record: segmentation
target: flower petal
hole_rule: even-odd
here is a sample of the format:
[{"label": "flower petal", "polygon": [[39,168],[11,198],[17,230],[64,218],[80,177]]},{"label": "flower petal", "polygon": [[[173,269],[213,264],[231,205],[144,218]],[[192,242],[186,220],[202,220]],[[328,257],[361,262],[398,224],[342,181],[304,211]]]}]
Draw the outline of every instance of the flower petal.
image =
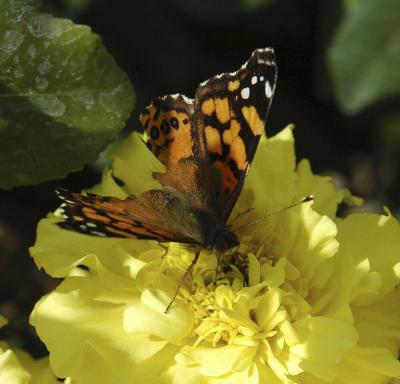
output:
[{"label": "flower petal", "polygon": [[0,383],[9,384],[27,384],[30,382],[31,376],[24,368],[19,361],[15,354],[12,350],[8,349],[4,351],[0,347]]},{"label": "flower petal", "polygon": [[118,185],[113,176],[113,172],[110,168],[105,168],[102,173],[102,178],[100,183],[86,191],[103,196],[111,196],[116,197],[120,199],[125,199],[128,195],[123,189],[123,188]]},{"label": "flower petal", "polygon": [[103,264],[111,270],[122,274],[128,275],[130,271],[125,267],[132,262],[132,250],[134,249],[137,254],[152,249],[161,249],[152,241],[128,239],[108,238],[93,237],[62,229],[56,226],[57,218],[51,215],[49,217],[41,220],[38,225],[37,232],[37,238],[34,246],[30,248],[30,253],[39,268],[44,268],[51,276],[58,277],[64,277],[73,269],[80,264],[83,257],[89,254],[96,254]]},{"label": "flower petal", "polygon": [[384,347],[391,351],[394,356],[397,356],[400,346],[400,333],[399,329],[400,319],[400,289],[398,285],[392,292],[370,305],[352,306],[355,325],[360,335],[359,345],[371,347]]},{"label": "flower petal", "polygon": [[152,172],[164,172],[164,167],[147,147],[138,133],[134,132],[127,139],[123,141],[110,151],[109,157],[113,160],[113,175],[119,179],[124,183],[124,188],[127,193],[131,195],[138,195],[149,189],[157,189],[161,186],[152,176]]},{"label": "flower petal", "polygon": [[288,370],[293,376],[304,371],[311,373],[315,376],[327,381],[333,380],[336,376],[339,362],[341,361],[346,350],[355,345],[358,336],[356,331],[351,324],[341,321],[324,317],[309,317],[293,324],[294,329],[296,330],[302,342],[290,348],[290,357],[287,363]]},{"label": "flower petal", "polygon": [[275,230],[276,237],[275,242],[279,247],[273,252],[281,258],[285,258],[293,264],[300,272],[302,280],[310,284],[310,289],[313,285],[313,278],[317,277],[316,283],[318,280],[318,269],[322,266],[325,261],[334,256],[340,246],[336,239],[337,229],[335,223],[326,216],[321,216],[310,207],[310,203],[306,203],[301,206],[291,209],[285,213],[282,213],[277,221],[277,226]]},{"label": "flower petal", "polygon": [[[50,366],[48,356],[42,358],[37,360],[32,358],[29,354],[25,352],[20,350],[16,350],[15,353],[22,366],[31,374],[31,378],[28,384],[59,384],[60,382],[57,377],[53,372]],[[74,383],[70,380],[64,382],[71,384]]]},{"label": "flower petal", "polygon": [[265,214],[276,211],[278,208],[287,206],[291,203],[294,196],[295,178],[295,174],[293,171],[295,167],[294,140],[292,132],[293,125],[290,125],[268,140],[262,135],[252,166],[251,171],[246,179],[244,187],[237,204],[237,212],[243,211],[244,209],[253,208],[260,214]]},{"label": "flower petal", "polygon": [[349,190],[345,189],[337,190],[331,177],[327,176],[321,176],[313,174],[309,161],[304,159],[299,162],[296,172],[298,176],[297,183],[297,192],[300,197],[310,195],[314,195],[314,201],[313,208],[322,215],[326,215],[331,218],[335,218],[336,211],[339,203],[343,202],[343,201],[350,205],[359,205],[362,203],[362,199],[352,195]]},{"label": "flower petal", "polygon": [[243,346],[238,346],[231,345],[217,348],[196,348],[191,351],[191,355],[194,363],[199,365],[199,371],[205,376],[209,376],[213,377],[226,375],[246,369],[252,362],[257,349],[254,347],[250,348]]},{"label": "flower petal", "polygon": [[350,383],[355,384],[367,384],[388,383],[390,378],[400,377],[400,363],[388,350],[381,348],[363,348],[359,346],[355,346],[345,353],[345,357],[340,367],[337,378],[334,382],[340,384],[346,384]]},{"label": "flower petal", "polygon": [[165,301],[160,301],[151,291],[145,290],[142,295],[142,302],[133,304],[127,308],[124,314],[124,329],[129,333],[138,333],[154,335],[158,337],[162,340],[166,340],[177,343],[191,332],[194,324],[193,316],[186,307],[177,305],[172,307],[168,313],[164,313],[165,309],[169,303],[170,298],[167,296]]},{"label": "flower petal", "polygon": [[[341,258],[354,260],[354,264],[362,266],[362,262],[367,260],[370,268],[365,271],[364,275],[370,272],[375,272],[379,274],[381,278],[382,284],[379,290],[378,294],[364,294],[360,296],[353,297],[352,301],[358,304],[367,304],[372,302],[387,294],[400,283],[400,278],[396,272],[396,268],[400,263],[400,224],[390,215],[381,215],[366,213],[357,213],[349,216],[339,223],[339,234],[338,239],[341,245],[340,252]],[[360,274],[353,276],[353,290],[358,290],[358,285],[363,284],[362,276]]]}]

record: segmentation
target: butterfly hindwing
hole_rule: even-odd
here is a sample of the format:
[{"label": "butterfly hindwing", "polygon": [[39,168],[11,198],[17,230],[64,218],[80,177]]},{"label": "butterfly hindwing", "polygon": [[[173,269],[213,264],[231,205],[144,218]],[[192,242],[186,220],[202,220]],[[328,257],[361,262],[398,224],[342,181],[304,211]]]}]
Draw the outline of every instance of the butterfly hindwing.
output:
[{"label": "butterfly hindwing", "polygon": [[181,159],[190,158],[193,154],[193,144],[194,146],[192,118],[193,105],[191,100],[182,95],[169,95],[164,97],[155,99],[141,114],[140,120],[148,137],[146,143],[149,148],[163,164],[170,168],[174,167]]},{"label": "butterfly hindwing", "polygon": [[212,181],[214,188],[219,188],[216,192],[219,212],[222,219],[226,220],[231,212],[241,190],[262,133],[276,84],[277,68],[274,53],[271,48],[255,50],[248,61],[237,72],[218,75],[201,84],[196,91],[195,102],[195,122],[198,130],[203,132],[206,147],[211,167],[218,170],[219,180]]},{"label": "butterfly hindwing", "polygon": [[199,167],[202,162],[199,158],[201,152],[199,148],[199,142],[196,128],[193,123],[193,101],[182,95],[179,94],[175,95],[170,95],[155,99],[144,111],[140,116],[140,120],[145,130],[147,137],[146,145],[153,153],[166,167],[166,173],[154,173],[153,177],[157,179],[164,188],[179,191],[187,195],[198,195],[197,201],[193,201],[197,205],[206,205],[205,198],[206,193],[200,193],[202,188],[199,178]]}]

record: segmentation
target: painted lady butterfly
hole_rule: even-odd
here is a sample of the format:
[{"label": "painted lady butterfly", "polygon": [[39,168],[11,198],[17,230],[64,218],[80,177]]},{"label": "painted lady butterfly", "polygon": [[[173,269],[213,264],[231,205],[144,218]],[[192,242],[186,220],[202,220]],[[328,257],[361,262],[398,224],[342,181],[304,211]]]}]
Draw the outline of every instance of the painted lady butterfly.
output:
[{"label": "painted lady butterfly", "polygon": [[58,195],[64,202],[61,207],[66,221],[57,223],[59,227],[85,234],[97,236],[126,237],[179,242],[193,244],[220,252],[238,245],[237,235],[230,229],[227,221],[240,193],[263,130],[274,92],[277,76],[277,67],[273,49],[256,49],[245,64],[236,72],[218,75],[199,85],[193,101],[182,95],[170,95],[157,99],[142,113],[140,120],[148,136],[147,146],[166,167],[165,173],[154,173],[153,177],[159,182],[163,189],[149,190],[138,196],[130,196],[124,200],[113,197],[105,197],[92,194],[83,195],[62,190],[57,191]]}]

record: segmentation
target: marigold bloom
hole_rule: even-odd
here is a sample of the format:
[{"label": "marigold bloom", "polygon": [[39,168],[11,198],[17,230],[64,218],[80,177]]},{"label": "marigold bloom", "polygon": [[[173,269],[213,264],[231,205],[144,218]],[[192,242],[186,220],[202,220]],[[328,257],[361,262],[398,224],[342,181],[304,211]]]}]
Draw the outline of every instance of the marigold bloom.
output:
[{"label": "marigold bloom", "polygon": [[[400,225],[387,211],[385,215],[358,213],[343,219],[335,217],[338,203],[357,204],[361,202],[346,190],[336,190],[330,178],[314,175],[305,159],[296,166],[292,127],[288,127],[275,136],[261,141],[248,178],[232,216],[239,231],[240,246],[221,256],[216,280],[217,254],[204,250],[193,271],[183,284],[169,313],[164,313],[181,277],[194,257],[193,250],[177,243],[161,245],[152,241],[91,237],[60,229],[53,224],[59,219],[57,213],[39,222],[37,243],[30,251],[37,264],[53,276],[65,278],[58,288],[40,300],[32,313],[31,322],[49,350],[51,365],[59,377],[70,376],[79,383],[225,383],[297,383],[301,384],[334,383],[395,383],[399,379],[400,317],[399,295],[400,263]],[[102,183],[91,190],[96,193],[121,197],[142,192],[157,185],[149,175],[160,166],[135,133],[113,152],[113,175],[125,183],[121,188],[114,180],[109,169],[104,171]],[[309,194],[313,194],[316,200],[262,219],[266,214],[276,212]],[[245,224],[259,218],[252,226]],[[251,208],[250,213],[238,215]]]},{"label": "marigold bloom", "polygon": [[[18,349],[14,350],[10,349],[6,342],[0,341],[0,384],[59,384],[60,382],[51,370],[49,364],[48,358],[46,357],[37,360],[33,359],[30,355],[23,351]],[[7,325],[7,320],[0,315],[0,327]],[[68,378],[64,383],[69,384],[74,384]]]}]

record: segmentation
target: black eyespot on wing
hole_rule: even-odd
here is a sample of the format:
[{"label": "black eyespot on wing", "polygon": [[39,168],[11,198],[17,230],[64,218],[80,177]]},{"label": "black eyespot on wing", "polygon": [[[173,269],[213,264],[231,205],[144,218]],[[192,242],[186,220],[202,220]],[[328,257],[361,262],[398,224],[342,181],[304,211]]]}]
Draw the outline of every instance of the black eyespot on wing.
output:
[{"label": "black eyespot on wing", "polygon": [[159,136],[159,131],[157,127],[155,126],[153,126],[150,131],[150,135],[152,139],[157,140]]},{"label": "black eyespot on wing", "polygon": [[168,122],[164,119],[161,124],[160,128],[163,133],[168,134],[169,134],[171,129],[170,130],[170,126]]},{"label": "black eyespot on wing", "polygon": [[174,117],[170,119],[170,123],[173,128],[178,129],[179,127],[179,122],[177,118]]}]

